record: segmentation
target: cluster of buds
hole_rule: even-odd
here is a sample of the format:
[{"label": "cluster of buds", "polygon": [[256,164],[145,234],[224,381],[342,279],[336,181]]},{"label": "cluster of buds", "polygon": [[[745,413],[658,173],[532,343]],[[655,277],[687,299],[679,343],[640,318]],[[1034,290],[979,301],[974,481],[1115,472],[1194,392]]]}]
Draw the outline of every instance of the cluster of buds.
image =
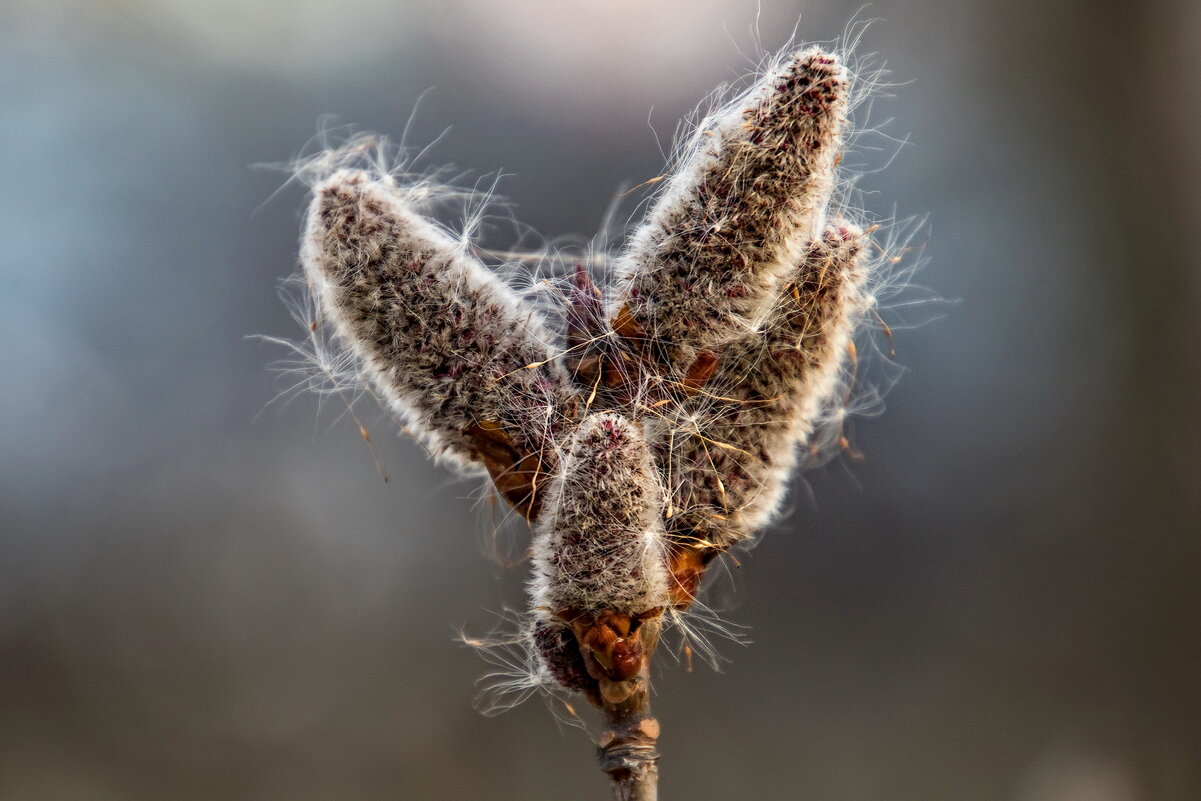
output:
[{"label": "cluster of buds", "polygon": [[465,247],[419,213],[411,189],[378,170],[338,168],[316,181],[302,246],[302,263],[322,318],[356,357],[374,389],[438,458],[487,471],[499,495],[531,523],[534,532],[529,643],[545,676],[604,709],[609,728],[602,742],[602,765],[624,791],[653,786],[657,727],[647,704],[648,664],[666,620],[693,604],[707,567],[717,556],[754,535],[778,508],[799,449],[810,439],[823,409],[835,400],[853,350],[852,331],[865,308],[866,234],[829,209],[848,114],[849,74],[832,54],[809,48],[786,57],[737,100],[702,119],[647,215],[616,259],[611,279],[596,280],[580,267],[569,280],[560,335]]}]

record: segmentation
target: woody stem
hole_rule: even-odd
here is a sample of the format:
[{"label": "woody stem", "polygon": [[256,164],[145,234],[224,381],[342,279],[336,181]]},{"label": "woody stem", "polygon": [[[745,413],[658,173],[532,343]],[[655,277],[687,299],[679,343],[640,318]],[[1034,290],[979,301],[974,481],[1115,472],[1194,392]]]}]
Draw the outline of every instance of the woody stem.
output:
[{"label": "woody stem", "polygon": [[613,801],[657,801],[658,766],[659,754],[657,748],[659,724],[650,711],[648,659],[643,664],[640,674],[633,680],[637,686],[628,697],[619,702],[606,702],[602,705],[605,727],[598,744],[598,756],[601,769],[607,773],[613,782]]}]

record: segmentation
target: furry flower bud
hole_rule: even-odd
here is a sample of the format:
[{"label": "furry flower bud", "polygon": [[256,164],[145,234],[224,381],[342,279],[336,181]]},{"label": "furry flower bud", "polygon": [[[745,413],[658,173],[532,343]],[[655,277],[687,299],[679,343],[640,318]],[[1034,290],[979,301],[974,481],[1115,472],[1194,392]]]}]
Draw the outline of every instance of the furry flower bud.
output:
[{"label": "furry flower bud", "polygon": [[638,425],[615,413],[598,413],[586,418],[570,442],[556,479],[547,492],[546,505],[535,536],[533,594],[535,607],[558,614],[567,609],[593,614],[608,611],[636,616],[662,606],[666,597],[667,578],[663,563],[660,514],[661,494],[649,450]]},{"label": "furry flower bud", "polygon": [[863,257],[867,239],[860,229],[847,224],[828,227],[819,240],[810,242],[802,259],[787,280],[760,330],[735,342],[722,352],[717,372],[702,394],[681,410],[678,432],[658,455],[669,465],[673,510],[667,525],[673,542],[695,540],[705,548],[725,548],[751,536],[777,510],[796,460],[796,448],[810,437],[823,405],[837,393],[842,368],[862,305]]},{"label": "furry flower bud", "polygon": [[814,48],[792,55],[780,68],[767,74],[745,96],[703,120],[683,159],[618,264],[619,290],[614,302],[614,328],[643,355],[677,376],[686,374],[701,350],[714,348],[749,331],[762,309],[771,301],[783,276],[801,259],[805,243],[817,236],[823,223],[847,109],[848,77],[832,55]]},{"label": "furry flower bud", "polygon": [[523,511],[531,513],[543,454],[551,453],[555,430],[574,403],[566,373],[551,358],[545,327],[496,276],[411,207],[403,192],[389,181],[358,170],[342,170],[316,185],[303,238],[301,260],[324,314],[359,358],[373,385],[432,451],[461,465],[481,462],[492,474],[501,493]]}]

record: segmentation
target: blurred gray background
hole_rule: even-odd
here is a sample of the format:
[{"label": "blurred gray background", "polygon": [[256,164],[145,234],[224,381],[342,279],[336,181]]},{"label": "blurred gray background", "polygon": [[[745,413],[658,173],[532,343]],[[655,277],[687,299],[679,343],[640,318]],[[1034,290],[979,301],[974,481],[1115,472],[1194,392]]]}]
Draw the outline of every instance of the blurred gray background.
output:
[{"label": "blurred gray background", "polygon": [[616,190],[657,175],[677,121],[719,82],[745,74],[756,47],[780,48],[800,17],[799,40],[833,40],[855,19],[874,19],[858,50],[879,53],[899,84],[873,115],[902,146],[886,170],[863,179],[875,212],[930,216],[919,283],[958,303],[915,310],[939,321],[896,331],[897,361],[907,369],[882,415],[853,427],[863,463],[839,459],[799,480],[789,515],[713,590],[726,618],[749,627],[750,648],[726,644],[724,673],[665,665],[658,680],[665,798],[1009,801],[1194,801],[1201,796],[1201,275],[1198,255],[1201,5],[1190,1],[1107,4],[1074,0],[859,2],[345,0],[339,3],[233,0],[7,0],[0,43],[0,800],[600,799],[607,793],[588,740],[533,701],[498,718],[482,718],[471,705],[484,662],[454,639],[458,627],[482,635],[520,598],[524,571],[488,560],[488,512],[472,505],[478,486],[429,467],[420,449],[363,408],[390,482],[383,483],[353,423],[310,397],[267,407],[280,385],[265,367],[283,352],[244,336],[298,334],[274,291],[294,266],[303,191],[253,163],[285,161],[305,149],[322,116],[398,137],[425,89],[409,141],[423,146],[451,126],[430,157],[481,175],[500,169],[518,217],[548,237],[594,233]]}]

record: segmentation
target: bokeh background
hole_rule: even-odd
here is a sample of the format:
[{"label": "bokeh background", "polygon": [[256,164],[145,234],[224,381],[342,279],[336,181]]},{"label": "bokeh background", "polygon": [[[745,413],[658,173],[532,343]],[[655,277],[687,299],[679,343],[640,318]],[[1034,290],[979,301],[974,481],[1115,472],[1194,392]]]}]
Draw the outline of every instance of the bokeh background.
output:
[{"label": "bokeh background", "polygon": [[436,145],[431,156],[482,176],[499,169],[518,218],[548,237],[594,233],[616,190],[657,175],[676,124],[716,83],[745,74],[757,52],[782,47],[799,19],[799,40],[835,40],[853,19],[872,19],[858,52],[878,52],[898,84],[872,114],[887,135],[862,161],[887,168],[862,180],[877,214],[927,215],[919,294],[957,300],[911,310],[928,323],[894,335],[903,375],[882,416],[855,424],[861,464],[840,458],[798,480],[789,515],[712,592],[727,619],[749,626],[750,647],[724,645],[725,672],[665,666],[659,679],[664,797],[932,801],[1194,801],[1201,796],[1201,322],[1199,257],[1201,6],[1188,0],[1112,4],[1071,0],[792,1],[278,0],[6,0],[0,53],[0,800],[601,799],[607,791],[587,738],[534,701],[494,719],[473,710],[474,682],[487,668],[455,631],[488,632],[502,609],[520,604],[524,571],[488,560],[488,511],[472,504],[479,487],[429,467],[419,448],[364,408],[389,484],[338,405],[309,397],[268,405],[281,386],[265,367],[283,352],[246,336],[297,334],[275,290],[294,265],[303,190],[256,163],[285,161],[307,148],[323,117],[399,137],[424,90],[408,142]]}]

